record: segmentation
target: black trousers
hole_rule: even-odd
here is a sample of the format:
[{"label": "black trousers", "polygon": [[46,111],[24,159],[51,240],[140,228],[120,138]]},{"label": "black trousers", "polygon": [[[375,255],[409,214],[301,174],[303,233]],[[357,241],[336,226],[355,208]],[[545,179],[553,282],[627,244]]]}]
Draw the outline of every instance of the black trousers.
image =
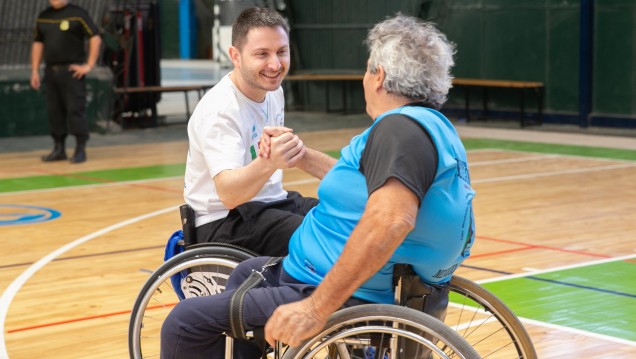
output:
[{"label": "black trousers", "polygon": [[231,210],[226,218],[202,225],[196,228],[196,242],[201,243],[218,241],[234,244],[252,250],[260,255],[269,256],[285,256],[288,252],[288,244],[291,236],[301,223],[306,213],[318,203],[317,199],[309,197],[303,197],[298,192],[289,191],[287,199],[271,202],[249,202],[241,205]]},{"label": "black trousers", "polygon": [[78,79],[72,78],[72,72],[68,70],[68,65],[46,66],[44,81],[49,124],[52,137],[57,140],[63,140],[69,133],[75,136],[80,140],[86,141],[89,135],[87,118],[86,117],[86,82],[85,77]]}]

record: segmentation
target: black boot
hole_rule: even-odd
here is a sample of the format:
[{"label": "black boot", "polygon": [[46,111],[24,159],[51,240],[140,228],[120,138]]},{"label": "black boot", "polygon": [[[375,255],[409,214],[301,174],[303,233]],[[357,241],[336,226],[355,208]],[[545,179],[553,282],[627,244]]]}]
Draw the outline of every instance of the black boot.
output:
[{"label": "black boot", "polygon": [[64,160],[68,159],[65,150],[65,138],[63,137],[54,136],[54,148],[50,154],[41,157],[42,161],[47,162]]},{"label": "black boot", "polygon": [[75,151],[73,156],[70,160],[71,163],[81,163],[86,161],[87,160],[86,149],[85,151],[86,143],[86,139],[77,137],[77,139]]}]

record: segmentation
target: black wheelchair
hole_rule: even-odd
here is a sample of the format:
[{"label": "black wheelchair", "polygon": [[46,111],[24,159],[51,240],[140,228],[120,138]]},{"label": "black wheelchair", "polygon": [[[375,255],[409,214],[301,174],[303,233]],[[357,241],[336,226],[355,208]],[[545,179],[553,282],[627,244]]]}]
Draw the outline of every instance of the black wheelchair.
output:
[{"label": "black wheelchair", "polygon": [[[370,358],[386,359],[399,358],[511,358],[536,359],[537,355],[529,335],[521,322],[507,306],[492,293],[472,281],[458,276],[453,276],[448,287],[450,294],[443,322],[428,314],[405,306],[396,299],[396,305],[372,304],[351,307],[335,312],[322,332],[299,347],[289,348],[277,347],[267,358],[319,358],[323,359]],[[129,352],[131,358],[159,358],[159,342],[162,323],[174,305],[185,298],[210,295],[224,291],[229,274],[240,262],[256,255],[249,250],[223,243],[190,244],[188,239],[193,237],[191,225],[182,213],[185,240],[179,243],[187,249],[163,263],[150,277],[143,286],[132,310],[129,328]],[[226,348],[231,348],[233,338],[228,336]],[[231,349],[226,349],[226,358],[231,359]],[[400,284],[396,288],[396,298],[399,298]]]}]

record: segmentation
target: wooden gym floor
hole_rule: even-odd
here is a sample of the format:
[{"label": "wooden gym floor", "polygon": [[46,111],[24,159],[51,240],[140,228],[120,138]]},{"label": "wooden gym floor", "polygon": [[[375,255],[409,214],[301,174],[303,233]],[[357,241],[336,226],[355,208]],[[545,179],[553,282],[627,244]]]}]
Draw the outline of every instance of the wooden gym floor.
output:
[{"label": "wooden gym floor", "polygon": [[[481,128],[462,126],[458,127],[469,151],[471,176],[478,195],[475,200],[477,240],[471,255],[457,273],[482,283],[503,299],[524,321],[542,358],[636,358],[636,139]],[[66,162],[43,164],[38,158],[47,152],[48,142],[36,150],[3,150],[0,154],[0,239],[3,249],[0,264],[0,358],[127,358],[127,330],[130,311],[140,288],[150,273],[162,263],[164,245],[171,233],[180,227],[177,208],[182,202],[182,178],[187,146],[183,127],[174,127],[168,131],[182,131],[181,138],[162,139],[148,131],[142,141],[102,144],[96,140],[89,144],[89,161],[77,166]],[[338,151],[360,128],[304,132],[300,134],[308,146],[325,151]],[[285,188],[315,196],[318,182],[295,169],[285,172]]]}]

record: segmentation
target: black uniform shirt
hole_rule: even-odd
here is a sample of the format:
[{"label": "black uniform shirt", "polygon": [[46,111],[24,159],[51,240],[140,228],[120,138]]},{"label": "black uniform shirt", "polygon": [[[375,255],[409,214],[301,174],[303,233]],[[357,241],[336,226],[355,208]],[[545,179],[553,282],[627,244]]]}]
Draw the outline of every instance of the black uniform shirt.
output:
[{"label": "black uniform shirt", "polygon": [[44,43],[44,48],[43,57],[47,65],[66,64],[80,64],[86,61],[85,39],[93,36],[98,35],[99,30],[86,11],[78,6],[72,4],[68,4],[60,9],[56,9],[49,7],[40,14],[37,19],[34,33],[34,41]]}]

